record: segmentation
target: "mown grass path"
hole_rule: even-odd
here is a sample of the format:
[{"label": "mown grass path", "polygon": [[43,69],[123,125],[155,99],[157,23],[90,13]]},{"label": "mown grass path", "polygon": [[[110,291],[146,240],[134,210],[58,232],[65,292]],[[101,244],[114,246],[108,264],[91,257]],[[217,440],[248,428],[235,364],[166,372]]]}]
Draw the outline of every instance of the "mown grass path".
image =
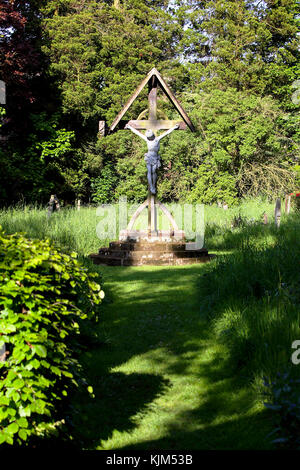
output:
[{"label": "mown grass path", "polygon": [[230,366],[224,348],[217,344],[210,331],[210,326],[201,307],[201,300],[197,286],[199,276],[205,272],[205,266],[193,265],[181,267],[98,267],[104,277],[107,302],[102,306],[101,333],[106,340],[100,348],[90,349],[83,358],[83,363],[89,374],[96,398],[87,402],[74,396],[76,438],[80,440],[82,448],[99,449],[165,449],[172,450],[213,449],[263,449],[269,446],[266,436],[270,430],[268,415],[260,404],[255,399],[255,394],[248,380],[235,376]]}]

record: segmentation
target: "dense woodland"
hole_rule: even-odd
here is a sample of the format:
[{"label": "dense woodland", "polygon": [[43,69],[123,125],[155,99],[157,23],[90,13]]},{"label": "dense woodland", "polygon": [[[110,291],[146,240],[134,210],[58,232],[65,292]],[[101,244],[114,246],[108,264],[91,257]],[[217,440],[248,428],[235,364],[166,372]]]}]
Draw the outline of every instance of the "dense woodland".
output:
[{"label": "dense woodland", "polygon": [[[0,0],[0,79],[6,83],[6,104],[0,108],[2,118],[0,158],[0,204],[5,207],[23,200],[27,203],[45,203],[54,192],[65,204],[79,198],[86,202],[110,202],[125,194],[130,201],[144,200],[147,191],[143,143],[128,131],[121,130],[105,138],[98,137],[98,120],[106,120],[109,125],[146,74],[155,66],[161,73],[192,119],[197,132],[175,132],[162,143],[161,154],[163,162],[158,187],[158,196],[163,200],[212,203],[218,200],[233,204],[241,197],[263,195],[273,196],[299,189],[299,145],[300,141],[299,110],[299,3],[295,0],[235,1],[161,0],[51,0]],[[146,90],[129,110],[126,118],[135,118],[147,108]],[[170,119],[178,116],[162,93],[159,97],[159,113]]]},{"label": "dense woodland", "polygon": [[[0,87],[6,83],[6,99],[0,108],[0,445],[49,449],[137,450],[250,449],[300,449],[300,405],[299,388],[300,288],[299,269],[300,249],[300,201],[274,221],[274,198],[295,191],[300,194],[300,128],[299,1],[293,0],[181,0],[0,0]],[[95,266],[88,256],[99,249],[99,234],[95,228],[97,207],[60,211],[48,218],[43,207],[55,193],[65,208],[77,199],[93,205],[112,202],[125,195],[130,201],[141,202],[146,196],[147,184],[143,141],[126,129],[101,138],[97,122],[105,120],[109,126],[144,77],[156,66],[191,118],[197,131],[176,131],[162,141],[158,196],[162,201],[205,202],[205,246],[213,257],[209,263],[171,266]],[[127,120],[147,115],[147,86],[126,114]],[[168,120],[179,117],[162,92],[158,97],[158,116]],[[215,205],[217,200],[229,204],[226,212]]]}]

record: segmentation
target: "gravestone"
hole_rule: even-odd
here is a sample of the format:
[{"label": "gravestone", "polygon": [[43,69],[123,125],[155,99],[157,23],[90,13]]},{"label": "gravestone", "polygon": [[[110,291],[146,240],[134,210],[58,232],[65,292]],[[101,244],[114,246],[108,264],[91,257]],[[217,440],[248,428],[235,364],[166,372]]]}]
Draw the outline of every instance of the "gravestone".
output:
[{"label": "gravestone", "polygon": [[60,206],[59,201],[56,195],[51,195],[50,199],[48,203],[48,218],[51,216],[54,211],[58,211],[60,210]]},{"label": "gravestone", "polygon": [[287,195],[285,199],[285,211],[288,215],[290,213],[291,203],[291,195]]},{"label": "gravestone", "polygon": [[281,199],[279,198],[277,198],[275,206],[275,224],[278,229],[280,227],[281,209]]}]

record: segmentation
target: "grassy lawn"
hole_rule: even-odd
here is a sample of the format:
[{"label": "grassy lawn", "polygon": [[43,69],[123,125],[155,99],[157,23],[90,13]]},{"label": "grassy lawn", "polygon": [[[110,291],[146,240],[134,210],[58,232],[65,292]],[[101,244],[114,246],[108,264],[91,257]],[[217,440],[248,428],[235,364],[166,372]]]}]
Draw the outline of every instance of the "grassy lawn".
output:
[{"label": "grassy lawn", "polygon": [[[107,450],[118,449],[166,449],[170,450],[217,449],[272,449],[268,434],[274,429],[270,413],[263,405],[259,393],[262,375],[273,377],[278,372],[291,368],[291,342],[300,338],[300,297],[299,266],[300,247],[299,238],[300,222],[298,214],[282,215],[280,229],[275,228],[272,204],[249,201],[240,206],[225,211],[214,206],[205,207],[205,246],[218,256],[209,264],[174,267],[113,267],[95,266],[85,257],[110,241],[98,241],[96,229],[99,219],[94,208],[64,210],[47,219],[45,210],[36,208],[11,209],[0,211],[0,223],[8,234],[17,231],[26,232],[32,238],[50,238],[69,250],[76,250],[88,269],[102,273],[106,296],[101,308],[102,314],[99,329],[101,344],[93,345],[81,356],[81,362],[93,387],[95,397],[88,399],[79,392],[72,399],[69,419],[72,424],[69,438],[78,448]],[[239,227],[232,227],[232,220],[240,215],[243,221]],[[262,224],[262,212],[268,213],[269,225]],[[294,377],[299,376],[297,367],[293,367]]]},{"label": "grassy lawn", "polygon": [[88,368],[96,397],[88,403],[83,403],[79,396],[74,399],[73,407],[76,411],[73,418],[76,431],[74,436],[83,448],[102,449],[263,449],[269,446],[266,436],[270,430],[268,415],[256,398],[253,388],[245,378],[236,376],[231,369],[225,348],[217,344],[210,331],[209,323],[202,308],[197,287],[198,279],[206,269],[204,265],[193,265],[181,267],[143,267],[133,268],[99,267],[104,276],[107,295],[109,300],[103,307],[101,333],[105,341],[100,349],[91,349],[83,359],[83,365]]}]

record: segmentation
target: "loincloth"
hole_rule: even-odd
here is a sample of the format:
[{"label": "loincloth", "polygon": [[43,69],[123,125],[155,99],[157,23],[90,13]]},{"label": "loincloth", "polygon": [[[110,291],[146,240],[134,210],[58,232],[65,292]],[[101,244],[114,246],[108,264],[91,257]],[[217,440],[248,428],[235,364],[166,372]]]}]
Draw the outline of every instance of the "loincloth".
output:
[{"label": "loincloth", "polygon": [[145,152],[145,157],[144,159],[147,163],[148,166],[149,164],[157,167],[158,168],[159,168],[161,164],[160,161],[160,156],[155,153],[157,152],[147,152],[146,154]]}]

